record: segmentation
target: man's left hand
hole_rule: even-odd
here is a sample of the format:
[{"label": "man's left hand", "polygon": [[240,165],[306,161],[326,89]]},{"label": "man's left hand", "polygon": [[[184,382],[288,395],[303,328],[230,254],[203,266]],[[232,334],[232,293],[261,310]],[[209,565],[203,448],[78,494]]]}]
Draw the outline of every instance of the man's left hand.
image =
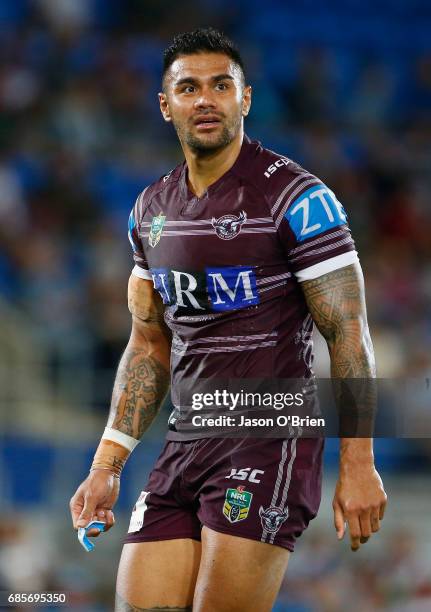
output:
[{"label": "man's left hand", "polygon": [[380,522],[383,518],[387,502],[387,498],[382,481],[374,465],[364,466],[352,465],[347,468],[342,468],[333,499],[334,523],[338,539],[343,539],[347,522],[350,532],[351,548],[354,552],[359,549],[362,544],[366,543],[371,535],[380,529]]}]

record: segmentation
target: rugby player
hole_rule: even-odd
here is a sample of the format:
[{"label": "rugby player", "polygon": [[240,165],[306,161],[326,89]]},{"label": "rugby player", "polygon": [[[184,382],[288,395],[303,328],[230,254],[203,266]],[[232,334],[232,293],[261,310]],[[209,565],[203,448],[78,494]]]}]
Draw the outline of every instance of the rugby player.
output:
[{"label": "rugby player", "polygon": [[[70,502],[74,528],[83,527],[97,516],[110,528],[114,522],[113,508],[118,496],[121,471],[129,455],[155,417],[170,387],[174,409],[170,419],[166,443],[134,508],[120,562],[117,581],[116,611],[189,610],[196,612],[268,611],[275,600],[296,540],[319,510],[323,443],[322,438],[258,438],[196,437],[182,426],[178,387],[201,378],[311,378],[313,321],[328,343],[333,378],[374,378],[373,350],[368,330],[361,269],[342,206],[328,186],[287,157],[273,152],[245,136],[243,124],[251,105],[251,87],[247,85],[242,58],[229,39],[211,28],[178,35],[164,54],[163,91],[158,95],[162,117],[174,126],[186,160],[140,194],[129,218],[129,232],[135,263],[128,286],[128,303],[132,318],[131,337],[118,367],[109,418],[88,476]],[[387,498],[373,462],[372,438],[342,438],[340,442],[340,471],[333,502],[335,530],[340,540],[348,526],[352,550],[357,550],[381,525]]]}]

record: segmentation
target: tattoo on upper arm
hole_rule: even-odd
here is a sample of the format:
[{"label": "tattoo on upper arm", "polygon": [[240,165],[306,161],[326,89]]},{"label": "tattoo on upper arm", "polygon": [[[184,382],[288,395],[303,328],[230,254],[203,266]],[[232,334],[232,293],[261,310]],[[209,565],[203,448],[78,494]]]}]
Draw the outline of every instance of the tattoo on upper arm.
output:
[{"label": "tattoo on upper arm", "polygon": [[115,607],[115,612],[192,612],[192,606],[180,607],[175,607],[158,606],[147,608],[140,607],[130,604],[126,601],[116,592]]},{"label": "tattoo on upper arm", "polygon": [[146,325],[160,325],[164,326],[164,312],[165,308],[160,296],[147,282],[132,276],[129,282],[128,295],[128,304],[129,310],[136,319],[138,321]]},{"label": "tattoo on upper arm", "polygon": [[362,275],[359,267],[352,265],[329,273],[318,278],[302,283],[304,293],[311,315],[319,330],[327,341],[331,359],[331,372],[336,403],[339,411],[339,436],[344,437],[372,437],[376,405],[375,364],[372,344],[368,329]]},{"label": "tattoo on upper arm", "polygon": [[375,376],[375,369],[373,351],[367,323],[364,293],[363,279],[359,267],[352,265],[334,271],[312,280],[303,282],[302,287],[310,312],[317,327],[327,341],[331,356],[332,375],[336,377],[362,377],[366,378]]}]

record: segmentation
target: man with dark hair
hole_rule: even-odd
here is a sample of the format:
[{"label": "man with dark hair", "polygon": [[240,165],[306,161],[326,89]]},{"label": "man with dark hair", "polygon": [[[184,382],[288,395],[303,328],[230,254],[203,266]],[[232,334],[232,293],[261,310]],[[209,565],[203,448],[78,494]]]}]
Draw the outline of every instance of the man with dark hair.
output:
[{"label": "man with dark hair", "polygon": [[164,51],[163,58],[163,79],[171,66],[177,58],[183,55],[192,55],[196,53],[216,53],[225,55],[231,59],[241,69],[245,85],[245,70],[242,58],[238,50],[230,39],[220,32],[212,28],[201,28],[190,32],[184,33],[175,37],[172,44]]},{"label": "man with dark hair", "polygon": [[[118,571],[116,611],[191,610],[198,612],[270,611],[275,600],[295,542],[319,510],[323,443],[320,437],[216,437],[189,428],[179,389],[192,389],[204,379],[313,379],[311,330],[314,322],[328,342],[333,376],[340,379],[375,377],[373,351],[367,324],[362,273],[343,207],[329,187],[290,159],[266,149],[246,137],[242,126],[251,106],[251,87],[246,84],[242,59],[230,40],[211,28],[180,35],[166,51],[160,107],[164,120],[174,124],[186,161],[140,193],[128,222],[135,263],[129,282],[129,308],[132,314],[132,332],[118,369],[109,419],[88,476],[70,501],[74,527],[83,529],[96,518],[104,522],[106,531],[113,525],[113,506],[118,496],[120,475],[127,458],[153,420],[170,386],[174,409],[164,447],[134,508]],[[340,447],[340,472],[333,503],[336,533],[341,539],[348,523],[352,550],[356,550],[379,528],[387,498],[374,464],[371,438],[342,438]],[[98,536],[99,530],[88,528],[87,536]]]}]

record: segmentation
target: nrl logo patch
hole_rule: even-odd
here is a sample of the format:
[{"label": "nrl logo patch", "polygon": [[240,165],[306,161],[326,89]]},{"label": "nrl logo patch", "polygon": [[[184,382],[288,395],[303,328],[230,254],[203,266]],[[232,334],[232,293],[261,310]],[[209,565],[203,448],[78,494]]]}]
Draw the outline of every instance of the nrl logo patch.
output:
[{"label": "nrl logo patch", "polygon": [[166,217],[165,215],[157,215],[159,216],[153,217],[150,230],[149,237],[149,244],[152,248],[156,246],[160,240],[163,229],[165,223]]},{"label": "nrl logo patch", "polygon": [[243,486],[240,486],[235,489],[230,488],[226,490],[226,494],[223,509],[223,515],[232,523],[238,522],[247,518],[248,516],[253,494],[247,491],[245,491]]},{"label": "nrl logo patch", "polygon": [[229,240],[235,238],[239,233],[243,224],[246,222],[247,218],[245,211],[241,211],[238,217],[231,214],[224,215],[217,219],[214,216],[211,221],[212,225],[215,230],[218,237],[225,240]]},{"label": "nrl logo patch", "polygon": [[271,506],[265,509],[260,505],[259,512],[259,516],[260,516],[263,529],[270,533],[276,533],[280,528],[283,522],[287,519],[289,514],[287,507],[283,510],[280,508],[275,506]]}]

